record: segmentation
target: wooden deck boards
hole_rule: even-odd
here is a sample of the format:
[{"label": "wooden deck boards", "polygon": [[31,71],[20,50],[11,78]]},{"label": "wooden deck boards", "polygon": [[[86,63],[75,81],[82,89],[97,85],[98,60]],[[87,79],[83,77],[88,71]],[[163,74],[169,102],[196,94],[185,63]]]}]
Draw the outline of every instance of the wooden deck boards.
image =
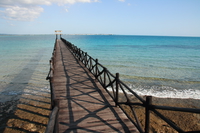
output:
[{"label": "wooden deck boards", "polygon": [[77,60],[74,57],[67,48],[61,40],[57,40],[56,48],[56,52],[55,67],[53,79],[53,87],[55,92],[56,98],[60,100],[59,105],[59,109],[57,122],[58,128],[59,133],[67,133],[74,132],[78,133],[85,132],[127,132],[134,132],[132,133],[139,132],[134,125],[130,121],[119,107],[115,107],[115,104],[111,98],[98,82],[96,82],[94,76]]}]

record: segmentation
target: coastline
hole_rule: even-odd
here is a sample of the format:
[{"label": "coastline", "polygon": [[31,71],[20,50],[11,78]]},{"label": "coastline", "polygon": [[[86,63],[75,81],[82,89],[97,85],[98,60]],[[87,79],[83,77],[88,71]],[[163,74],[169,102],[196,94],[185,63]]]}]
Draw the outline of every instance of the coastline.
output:
[{"label": "coastline", "polygon": [[[9,114],[9,119],[6,121],[0,121],[2,122],[0,123],[5,122],[5,123],[1,125],[0,131],[5,133],[9,133],[32,132],[37,132],[41,133],[45,131],[48,123],[50,111],[50,96],[49,92],[41,92],[43,93],[26,94],[22,95],[18,102],[17,106],[16,104],[16,110],[12,113],[14,114]],[[200,131],[200,114],[170,111],[158,110],[159,112],[171,120],[175,123],[182,129],[185,131]],[[161,98],[153,97],[152,102],[154,104],[164,106],[178,107],[189,108],[196,108],[200,109],[200,100],[198,99],[190,99],[168,98]],[[174,133],[178,133],[173,129],[166,123],[157,116],[152,113],[151,112],[150,121],[150,133],[154,133],[155,132],[159,133],[163,132]],[[136,106],[134,108],[142,127],[144,127],[145,119],[145,111],[144,107]],[[132,113],[130,111],[129,107],[125,105],[121,106],[128,112],[129,116],[132,116]],[[136,98],[130,95],[130,99],[134,102],[138,102]],[[124,101],[124,97],[120,93],[119,98],[120,101]],[[4,130],[2,130],[3,128],[2,126],[6,126]],[[145,98],[145,96],[142,97]],[[5,115],[4,113],[3,116]]]},{"label": "coastline", "polygon": [[[195,113],[191,113],[175,111],[159,110],[157,108],[157,111],[173,122],[183,130],[186,131],[199,131],[200,133],[200,114]],[[156,105],[165,106],[175,107],[188,108],[193,108],[200,109],[200,99],[190,99],[170,98],[164,98],[152,97],[152,104]],[[172,128],[165,122],[152,112],[150,114],[150,133],[156,133],[154,132],[161,133],[165,132],[170,133],[178,133],[177,131]],[[145,120],[145,108],[140,106],[133,106],[137,116],[144,130]],[[132,118],[134,118],[130,109],[127,105],[122,105],[122,107],[128,115]],[[131,101],[135,102],[139,102],[138,101],[135,97],[131,96],[130,97]],[[124,101],[124,98],[121,94],[120,96],[120,100]],[[142,97],[145,99],[145,96]]]},{"label": "coastline", "polygon": [[[23,94],[18,101],[16,106],[16,101],[9,102],[11,106],[2,111],[4,112],[1,116],[10,118],[3,121],[0,121],[2,123],[0,127],[0,132],[9,133],[33,132],[43,133],[46,129],[48,123],[50,111],[50,94],[48,90],[43,91],[39,90],[35,90],[35,93]],[[171,120],[175,123],[182,129],[185,131],[200,131],[200,114],[192,113],[187,113],[171,111],[157,110],[162,114]],[[191,99],[169,98],[164,98],[152,97],[152,104],[164,106],[178,107],[189,108],[195,108],[200,109],[200,99]],[[150,133],[156,133],[154,132],[160,133],[164,132],[171,133],[178,133],[173,129],[166,123],[157,116],[151,113],[150,118]],[[134,108],[137,116],[143,128],[145,123],[145,111],[144,107],[136,106]],[[128,112],[129,116],[133,116],[128,106],[122,105],[126,112]],[[134,96],[130,95],[129,94],[130,99],[134,102],[139,102]],[[120,101],[126,101],[122,93],[120,93],[119,98]],[[145,99],[145,96],[142,97]],[[2,107],[2,103],[0,106]]]}]

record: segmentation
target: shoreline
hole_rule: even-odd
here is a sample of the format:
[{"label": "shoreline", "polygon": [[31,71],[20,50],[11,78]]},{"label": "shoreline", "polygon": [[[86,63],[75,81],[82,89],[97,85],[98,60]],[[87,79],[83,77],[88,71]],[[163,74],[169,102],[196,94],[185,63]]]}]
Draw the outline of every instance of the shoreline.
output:
[{"label": "shoreline", "polygon": [[[157,109],[157,111],[172,121],[179,127],[183,130],[186,131],[199,131],[200,133],[200,114],[194,113],[181,112],[177,111],[173,111],[161,110]],[[200,109],[200,99],[190,99],[170,98],[164,98],[152,97],[152,104],[154,105],[167,106],[174,107],[189,108],[193,108]],[[175,130],[151,111],[150,116],[150,133],[156,133],[154,132],[160,133],[164,132],[171,133],[179,133]],[[133,106],[133,108],[144,130],[145,120],[145,108],[140,106]],[[132,118],[134,118],[129,106],[125,105],[122,105],[122,107],[128,115]],[[130,96],[129,94],[131,101],[136,102],[140,102],[134,96]],[[124,98],[121,93],[120,96],[120,100],[124,101]],[[145,99],[145,96],[140,96],[144,99]]]},{"label": "shoreline", "polygon": [[153,104],[165,106],[165,105],[167,106],[171,105],[170,106],[180,107],[195,108],[199,108],[200,110],[200,99],[195,99],[189,98],[185,99],[187,98],[167,98],[153,97]]},{"label": "shoreline", "polygon": [[[8,117],[8,114],[5,116],[10,118],[6,121],[1,121],[1,123],[3,122],[7,122],[3,125],[3,123],[0,128],[0,131],[6,133],[14,132],[18,133],[22,131],[29,132],[44,132],[48,123],[49,117],[50,111],[51,113],[50,106],[50,94],[51,93],[47,92],[46,93],[42,92],[41,94],[28,94],[22,95],[18,102],[17,101],[16,110],[10,110],[11,112],[14,111],[12,115],[12,112]],[[177,123],[178,126],[185,131],[196,131],[196,130],[200,131],[200,114],[193,113],[189,113],[170,111],[162,110],[158,110],[160,113],[164,115],[175,123]],[[152,97],[152,104],[164,106],[178,107],[189,108],[196,108],[200,109],[200,99],[191,99],[169,98],[164,98]],[[150,121],[150,133],[159,132],[177,133],[176,131],[172,129],[169,125],[152,113],[151,112]],[[136,106],[134,108],[140,122],[143,127],[144,127],[145,119],[145,111],[144,107]],[[126,112],[128,112],[129,116],[133,116],[130,112],[130,110],[126,105],[122,105]],[[134,96],[129,95],[131,100],[135,102],[139,102],[138,101]],[[119,95],[119,100],[124,102],[124,98],[122,94]],[[15,105],[11,103],[12,104],[10,108],[14,108]],[[4,126],[5,129],[3,131],[3,126]],[[9,109],[5,110],[3,111],[9,111],[7,110]],[[142,97],[145,98],[145,96]],[[1,115],[4,116],[4,114]]]}]

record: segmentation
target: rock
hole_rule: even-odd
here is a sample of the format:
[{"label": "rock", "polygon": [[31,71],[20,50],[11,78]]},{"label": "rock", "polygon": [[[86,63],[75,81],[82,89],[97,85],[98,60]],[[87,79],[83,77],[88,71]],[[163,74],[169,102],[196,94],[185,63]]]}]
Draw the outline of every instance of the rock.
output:
[{"label": "rock", "polygon": [[35,124],[30,123],[23,126],[25,127],[22,127],[26,130],[31,131],[37,131],[37,128]]}]

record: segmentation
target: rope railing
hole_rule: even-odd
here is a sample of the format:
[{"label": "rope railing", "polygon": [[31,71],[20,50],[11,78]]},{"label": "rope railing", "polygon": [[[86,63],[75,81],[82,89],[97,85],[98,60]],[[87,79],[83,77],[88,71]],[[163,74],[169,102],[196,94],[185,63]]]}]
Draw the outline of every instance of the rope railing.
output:
[{"label": "rope railing", "polygon": [[[138,129],[141,133],[149,133],[150,129],[150,111],[154,113],[168,124],[174,129],[179,132],[183,133],[186,131],[184,131],[173,122],[167,118],[157,111],[157,109],[162,110],[178,111],[185,112],[196,113],[200,114],[200,109],[189,108],[185,108],[166,106],[161,106],[153,105],[152,102],[152,97],[147,95],[146,99],[144,99],[136,93],[129,87],[119,79],[119,73],[116,73],[116,75],[113,75],[108,69],[98,62],[98,59],[95,59],[90,56],[79,48],[68,41],[62,38],[60,39],[66,44],[68,48],[74,56],[76,58],[83,63],[84,66],[90,71],[109,94],[115,102],[116,106],[118,106],[125,112],[127,116],[133,123]],[[142,127],[140,121],[139,123],[138,117],[134,109],[134,105],[139,106],[146,108],[145,109],[145,126],[144,128]],[[123,107],[123,105],[125,105],[129,107],[132,113],[132,117],[130,117]],[[137,100],[137,102],[133,102],[129,97],[134,96]],[[119,99],[119,95],[123,95],[125,99],[123,101]],[[196,131],[196,132],[200,132],[200,131]]]}]

